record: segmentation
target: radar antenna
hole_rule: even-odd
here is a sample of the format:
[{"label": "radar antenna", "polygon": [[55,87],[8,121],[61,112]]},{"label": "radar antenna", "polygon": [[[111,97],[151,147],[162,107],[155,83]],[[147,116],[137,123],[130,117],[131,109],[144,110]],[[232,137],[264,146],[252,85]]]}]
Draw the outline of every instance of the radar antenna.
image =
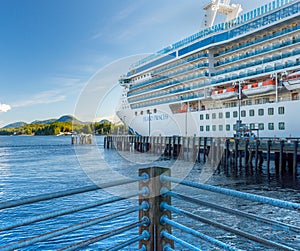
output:
[{"label": "radar antenna", "polygon": [[230,0],[211,0],[211,2],[203,7],[203,8],[206,12],[203,24],[202,23],[202,28],[207,28],[213,26],[217,13],[222,14],[226,16],[225,22],[229,21],[238,17],[239,14],[242,10],[241,4],[231,4],[230,6]]}]

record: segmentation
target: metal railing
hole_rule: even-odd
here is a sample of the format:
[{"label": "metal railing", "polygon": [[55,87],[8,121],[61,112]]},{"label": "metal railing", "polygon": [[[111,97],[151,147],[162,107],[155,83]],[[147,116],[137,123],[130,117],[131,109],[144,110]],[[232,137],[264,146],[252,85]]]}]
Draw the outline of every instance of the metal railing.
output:
[{"label": "metal railing", "polygon": [[[66,234],[102,223],[107,222],[132,213],[147,209],[148,205],[144,203],[136,206],[130,206],[123,210],[117,210],[112,213],[91,219],[65,227],[57,229],[35,236],[17,241],[12,240],[7,243],[3,243],[0,240],[0,250],[7,251],[31,246],[36,243],[38,243],[58,237],[63,238]],[[56,219],[58,223],[59,221],[58,217],[61,216],[73,214],[77,212],[118,202],[147,193],[145,190],[136,190],[138,191],[125,193],[119,196],[112,196],[108,198],[95,200],[94,202],[78,205],[74,205],[69,208],[53,211],[33,216],[28,217],[24,219],[8,223],[0,226],[0,237],[3,232],[26,226],[38,222],[45,221],[51,219]],[[55,199],[79,194],[83,194],[94,191],[134,183],[144,178],[142,176],[135,179],[126,179],[102,184],[67,190],[13,200],[0,203],[0,215],[2,210],[8,209],[45,201],[49,203]],[[137,220],[137,221],[113,230],[106,232],[102,234],[74,244],[64,247],[58,250],[76,250],[88,246],[92,244],[127,231],[131,229],[136,228],[148,223],[146,219]],[[119,250],[119,248],[127,246],[142,239],[147,238],[147,232],[140,234],[117,245],[108,249],[109,250]]]},{"label": "metal railing", "polygon": [[[222,250],[240,250],[238,244],[229,243],[217,236],[211,236],[192,223],[192,227],[185,223],[188,219],[223,231],[275,250],[297,250],[297,243],[293,244],[267,239],[260,235],[258,230],[255,234],[246,230],[242,229],[195,212],[186,209],[184,202],[200,208],[206,208],[212,212],[220,212],[259,223],[264,230],[265,225],[272,227],[277,231],[289,233],[294,236],[300,233],[300,226],[275,219],[270,219],[264,216],[228,207],[211,201],[207,201],[177,192],[171,189],[172,185],[181,186],[227,196],[231,199],[235,198],[252,202],[272,207],[293,211],[297,214],[300,212],[300,204],[267,197],[209,185],[181,179],[171,176],[171,169],[158,167],[139,168],[139,176],[134,179],[127,179],[103,184],[99,186],[91,186],[24,198],[0,203],[0,216],[2,210],[73,195],[85,193],[111,187],[115,187],[137,182],[139,187],[133,192],[125,193],[119,196],[113,196],[82,205],[75,205],[68,209],[58,210],[40,215],[29,217],[21,221],[5,224],[0,227],[0,235],[5,231],[24,226],[37,222],[76,212],[117,202],[138,196],[140,202],[136,205],[129,206],[125,209],[118,210],[118,204],[114,205],[115,212],[104,215],[28,238],[7,243],[0,243],[0,250],[13,250],[30,246],[34,244],[58,237],[64,238],[66,234],[95,225],[115,220],[117,218],[138,212],[139,216],[134,220],[119,227],[73,244],[65,246],[57,250],[77,250],[133,229],[139,229],[134,237],[123,237],[122,241],[104,250],[120,250],[131,245],[135,244],[136,250],[162,250],[166,251],[187,249],[192,250],[201,250],[206,249],[207,245]],[[188,236],[194,236],[198,241],[190,241]],[[184,223],[179,222],[179,215],[185,218]],[[179,201],[177,208],[172,200]]]},{"label": "metal railing", "polygon": [[[209,225],[235,235],[257,243],[261,245],[279,250],[297,250],[295,242],[295,247],[291,247],[283,243],[272,241],[262,237],[258,234],[250,233],[228,225],[174,206],[171,203],[171,199],[175,199],[197,205],[224,212],[233,215],[242,217],[262,223],[274,226],[280,231],[289,231],[293,234],[300,233],[300,227],[275,220],[265,218],[261,216],[222,206],[177,193],[169,189],[173,183],[197,189],[230,196],[229,198],[237,198],[275,207],[282,208],[286,210],[293,210],[298,214],[300,211],[300,204],[252,194],[241,192],[234,190],[194,182],[169,176],[171,171],[167,170],[168,173],[162,173],[164,169],[158,168],[158,170],[147,169],[143,170],[153,181],[154,183],[161,182],[161,184],[155,186],[156,191],[153,191],[153,184],[147,186],[151,192],[155,194],[159,190],[159,195],[157,201],[150,203],[150,209],[152,204],[159,204],[160,212],[156,212],[156,216],[160,218],[158,223],[162,225],[157,227],[156,231],[158,240],[163,245],[163,249],[156,250],[173,250],[175,242],[180,251],[182,247],[191,250],[203,250],[200,243],[192,243],[186,240],[186,235],[184,241],[182,236],[175,236],[172,232],[173,229],[177,229],[184,233],[192,235],[210,244],[223,250],[241,250],[236,247],[215,238],[202,233],[202,232],[179,223],[171,219],[171,217],[181,216]],[[154,173],[157,175],[161,173],[158,177],[154,175],[155,179],[150,175]],[[167,241],[172,242],[167,244]]]}]

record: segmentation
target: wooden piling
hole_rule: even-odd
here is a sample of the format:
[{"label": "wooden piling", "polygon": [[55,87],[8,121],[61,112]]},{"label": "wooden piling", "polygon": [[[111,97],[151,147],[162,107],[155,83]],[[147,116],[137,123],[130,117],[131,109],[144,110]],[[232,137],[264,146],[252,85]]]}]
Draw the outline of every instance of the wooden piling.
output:
[{"label": "wooden piling", "polygon": [[235,158],[234,165],[236,169],[237,167],[238,161],[238,157],[239,149],[238,151],[239,147],[238,149],[239,145],[239,140],[237,139],[235,139],[234,143],[235,141],[235,147],[234,152],[235,150],[235,156],[234,154]]},{"label": "wooden piling", "polygon": [[270,174],[270,165],[271,155],[270,157],[271,153],[270,155],[271,151],[271,144],[272,144],[271,140],[268,140],[267,143],[267,173]]},{"label": "wooden piling", "polygon": [[244,165],[246,166],[248,164],[249,158],[249,141],[248,138],[245,142],[245,148],[244,152],[245,150],[244,157]]},{"label": "wooden piling", "polygon": [[207,151],[206,147],[207,149],[207,139],[205,136],[203,146],[203,161],[205,164],[206,161],[206,157]]},{"label": "wooden piling", "polygon": [[294,141],[293,157],[293,176],[296,177],[297,173],[297,159],[298,155],[297,157],[298,149],[298,141]]},{"label": "wooden piling", "polygon": [[260,141],[258,140],[256,140],[255,149],[255,167],[257,170],[258,166],[259,152]]},{"label": "wooden piling", "polygon": [[279,173],[282,174],[283,168],[284,157],[283,155],[284,145],[284,141],[282,140],[280,141],[280,145],[279,160]]}]

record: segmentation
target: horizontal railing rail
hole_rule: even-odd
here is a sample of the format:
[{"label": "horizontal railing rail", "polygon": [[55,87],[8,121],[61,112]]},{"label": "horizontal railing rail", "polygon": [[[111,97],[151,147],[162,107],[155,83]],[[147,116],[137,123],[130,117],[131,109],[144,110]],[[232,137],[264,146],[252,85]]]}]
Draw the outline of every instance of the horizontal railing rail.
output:
[{"label": "horizontal railing rail", "polygon": [[[234,198],[254,202],[253,207],[265,205],[270,211],[274,207],[291,212],[300,213],[300,204],[292,202],[210,185],[187,180],[183,180],[171,176],[171,169],[158,167],[148,167],[139,169],[138,177],[133,179],[126,179],[102,184],[101,186],[89,186],[36,196],[28,197],[1,203],[0,217],[4,210],[43,201],[50,201],[57,198],[89,192],[108,187],[120,187],[135,182],[139,186],[133,191],[124,193],[117,196],[111,196],[104,198],[98,198],[89,203],[77,205],[67,208],[29,217],[0,226],[0,235],[10,230],[65,215],[105,205],[111,205],[109,212],[95,216],[91,216],[87,219],[54,229],[29,237],[18,240],[14,238],[10,241],[5,243],[0,241],[0,250],[9,251],[29,247],[56,238],[63,238],[68,234],[84,229],[117,221],[123,223],[113,227],[107,227],[87,238],[81,238],[74,243],[66,242],[64,247],[60,245],[58,250],[63,251],[78,250],[107,239],[121,235],[121,240],[104,243],[107,250],[121,250],[125,248],[133,249],[133,245],[137,245],[135,250],[146,251],[162,250],[167,251],[187,249],[192,250],[202,250],[211,247],[221,250],[241,250],[239,244],[222,238],[213,231],[205,231],[206,228],[213,228],[231,235],[239,237],[259,246],[261,251],[265,246],[275,250],[297,250],[297,245],[283,239],[268,238],[259,231],[254,232],[248,227],[243,228],[230,224],[225,220],[218,220],[219,212],[228,215],[228,220],[232,217],[255,223],[257,228],[262,228],[263,231],[277,231],[281,233],[289,234],[293,238],[300,233],[300,226],[296,225],[298,218],[289,223],[275,219],[268,218],[257,213],[248,212],[222,205],[219,201],[207,201],[172,190],[172,185],[176,185],[176,191],[182,187],[188,187],[196,191],[200,190]],[[130,203],[125,207],[118,207],[118,202],[127,200],[138,196],[138,204]],[[123,221],[125,216],[138,213],[138,217]],[[202,208],[218,217],[212,217],[200,212]],[[190,210],[190,206],[194,206],[196,210]],[[180,203],[171,203],[175,200]]]},{"label": "horizontal railing rail", "polygon": [[[122,210],[118,210],[118,202],[147,194],[148,190],[136,188],[136,191],[124,193],[117,196],[111,196],[107,198],[100,198],[88,203],[73,205],[71,207],[52,211],[16,220],[16,221],[4,223],[0,227],[0,236],[8,231],[18,228],[30,225],[34,223],[41,222],[52,219],[55,219],[61,216],[69,215],[86,210],[115,203],[114,207],[116,210],[114,212],[84,221],[60,228],[27,238],[23,238],[19,240],[15,240],[12,233],[12,241],[6,242],[7,243],[0,241],[0,250],[9,251],[29,247],[35,244],[47,241],[58,237],[63,238],[67,234],[110,221],[129,215],[133,213],[137,213],[141,210],[146,210],[150,207],[146,202],[136,206],[129,204],[127,208]],[[66,190],[56,192],[16,199],[0,203],[0,216],[2,211],[19,207],[21,207],[17,209],[20,213],[22,206],[46,201],[48,203],[55,199],[62,198],[69,196],[87,193],[108,188],[117,187],[137,182],[145,179],[144,175],[133,179],[126,179],[109,182],[98,185],[85,186],[85,187]],[[145,218],[129,224],[109,231],[98,236],[61,248],[60,250],[76,250],[100,241],[120,234],[143,225],[149,224],[149,220]],[[130,238],[115,247],[123,246],[122,247],[128,246],[135,242],[137,243],[142,239],[147,239],[147,232],[139,234],[136,238]]]},{"label": "horizontal railing rail", "polygon": [[168,190],[167,194],[178,199],[210,208],[214,209],[231,214],[237,215],[250,219],[272,225],[282,229],[282,230],[287,231],[293,231],[297,233],[300,233],[300,227],[295,226],[293,225],[278,221],[270,219],[257,215],[251,213],[247,213],[239,210],[228,208],[229,207],[220,206],[216,204],[197,199],[181,194],[175,192],[169,191]]},{"label": "horizontal railing rail", "polygon": [[173,182],[187,186],[196,188],[208,191],[222,194],[247,200],[271,205],[277,207],[294,210],[300,210],[300,204],[298,203],[289,202],[277,199],[262,196],[253,194],[246,193],[234,190],[209,185],[205,184],[198,183],[191,181],[186,180],[182,180],[178,178],[170,177],[166,175],[162,175],[161,178],[163,182],[170,181],[168,182]]},{"label": "horizontal railing rail", "polygon": [[95,185],[87,186],[82,188],[78,188],[67,190],[56,192],[40,195],[22,198],[0,203],[0,210],[28,204],[44,201],[52,199],[59,198],[72,195],[79,194],[83,193],[97,190],[116,186],[123,185],[131,183],[138,181],[139,177],[135,180],[131,179],[121,180],[113,181],[115,182],[104,183],[98,186],[99,185]]}]

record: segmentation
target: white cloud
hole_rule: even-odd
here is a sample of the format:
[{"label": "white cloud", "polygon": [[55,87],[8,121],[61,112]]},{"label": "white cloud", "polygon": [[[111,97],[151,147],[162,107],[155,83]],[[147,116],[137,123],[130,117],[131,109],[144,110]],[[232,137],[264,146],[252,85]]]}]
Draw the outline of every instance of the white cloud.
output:
[{"label": "white cloud", "polygon": [[57,88],[50,90],[44,91],[34,94],[33,95],[23,99],[21,99],[11,104],[12,107],[24,107],[42,104],[48,104],[60,102],[66,100],[67,96],[73,95],[75,93],[80,93],[81,89],[83,88],[85,84],[80,78],[74,77],[56,76],[58,77],[51,78],[48,82],[52,84],[50,85],[57,86]]},{"label": "white cloud", "polygon": [[0,103],[0,112],[6,112],[10,110],[11,110],[11,106],[7,104],[4,104]]},{"label": "white cloud", "polygon": [[12,104],[12,107],[22,107],[34,105],[43,104],[47,104],[59,102],[65,100],[65,95],[61,94],[61,91],[59,90],[51,90],[39,93],[38,93],[27,99],[16,102]]}]

